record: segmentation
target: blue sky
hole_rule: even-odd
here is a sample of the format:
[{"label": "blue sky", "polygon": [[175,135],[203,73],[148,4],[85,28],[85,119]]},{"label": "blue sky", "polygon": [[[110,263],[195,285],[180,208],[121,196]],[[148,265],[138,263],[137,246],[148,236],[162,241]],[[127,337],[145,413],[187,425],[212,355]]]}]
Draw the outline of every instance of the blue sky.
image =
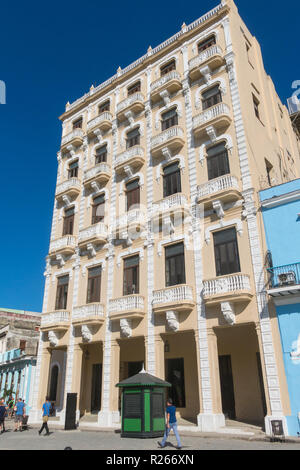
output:
[{"label": "blue sky", "polygon": [[[0,79],[5,81],[7,89],[7,105],[0,105],[0,139],[1,173],[0,197],[1,215],[0,307],[41,311],[44,283],[45,258],[48,250],[56,177],[56,153],[60,147],[61,129],[58,117],[64,110],[66,101],[73,101],[87,92],[92,84],[97,85],[114,74],[119,66],[124,67],[145,53],[149,45],[154,47],[178,31],[183,23],[189,24],[218,4],[218,0],[191,1],[173,0],[162,0],[121,2],[80,1],[72,0],[42,2],[30,1],[2,2],[0,38],[1,49],[0,64]],[[237,0],[239,11],[250,30],[261,44],[267,72],[272,76],[278,93],[283,101],[292,94],[291,83],[295,80],[300,80],[298,41],[300,1],[270,2]]]}]

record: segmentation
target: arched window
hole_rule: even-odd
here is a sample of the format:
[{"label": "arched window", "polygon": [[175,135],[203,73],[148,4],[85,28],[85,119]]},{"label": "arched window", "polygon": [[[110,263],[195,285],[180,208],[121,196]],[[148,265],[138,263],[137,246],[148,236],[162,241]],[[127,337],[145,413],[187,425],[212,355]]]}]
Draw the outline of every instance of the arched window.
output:
[{"label": "arched window", "polygon": [[126,191],[127,211],[128,211],[134,206],[136,206],[140,204],[140,192],[139,179],[134,179],[136,180],[131,181],[126,184]]},{"label": "arched window", "polygon": [[69,179],[74,177],[75,178],[79,177],[78,176],[78,168],[79,164],[78,160],[74,161],[75,162],[70,163],[68,171],[68,177]]},{"label": "arched window", "polygon": [[176,69],[176,64],[175,60],[173,60],[164,65],[160,68],[161,76],[163,76]]},{"label": "arched window", "polygon": [[108,99],[106,102],[102,103],[98,106],[98,111],[99,115],[107,111],[110,111],[110,102]]},{"label": "arched window", "polygon": [[95,152],[95,163],[96,165],[102,163],[107,162],[107,144],[97,148]]},{"label": "arched window", "polygon": [[217,85],[202,93],[202,104],[203,110],[205,110],[221,102],[222,102],[222,97],[219,85]]},{"label": "arched window", "polygon": [[162,122],[161,120],[162,127],[162,131],[163,131],[173,126],[178,125],[178,118],[177,109],[176,107],[162,114]]},{"label": "arched window", "polygon": [[128,87],[127,91],[128,95],[129,96],[141,91],[141,82],[139,81],[135,83],[129,87]]},{"label": "arched window", "polygon": [[105,196],[106,195],[102,194],[93,199],[92,212],[92,225],[103,221],[104,220],[105,210]]},{"label": "arched window", "polygon": [[199,43],[198,44],[198,52],[199,54],[205,50],[216,44],[216,39],[214,35]]},{"label": "arched window", "polygon": [[139,127],[127,133],[126,138],[126,147],[127,149],[140,144],[140,134]]},{"label": "arched window", "polygon": [[57,365],[54,365],[52,368],[51,373],[50,388],[49,397],[50,401],[56,401],[57,393],[58,379],[59,369]]}]

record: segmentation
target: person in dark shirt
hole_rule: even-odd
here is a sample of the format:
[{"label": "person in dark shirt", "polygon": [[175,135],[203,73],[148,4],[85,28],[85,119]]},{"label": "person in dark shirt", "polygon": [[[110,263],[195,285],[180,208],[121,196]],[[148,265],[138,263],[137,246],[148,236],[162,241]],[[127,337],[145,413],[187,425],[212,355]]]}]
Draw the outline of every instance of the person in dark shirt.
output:
[{"label": "person in dark shirt", "polygon": [[8,407],[5,404],[5,403],[3,398],[0,402],[0,428],[1,434],[5,432],[5,419]]},{"label": "person in dark shirt", "polygon": [[166,423],[166,427],[164,435],[162,442],[158,442],[158,444],[161,448],[165,447],[167,438],[171,430],[172,429],[173,429],[177,442],[177,449],[181,449],[181,443],[177,428],[176,409],[175,405],[174,407],[171,397],[167,400],[166,417],[167,415]]}]

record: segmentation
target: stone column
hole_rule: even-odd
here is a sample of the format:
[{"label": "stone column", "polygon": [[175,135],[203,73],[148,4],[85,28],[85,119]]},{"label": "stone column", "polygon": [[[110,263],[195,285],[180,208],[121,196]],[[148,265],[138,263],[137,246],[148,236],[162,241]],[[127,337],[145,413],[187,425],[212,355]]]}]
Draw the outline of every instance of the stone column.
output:
[{"label": "stone column", "polygon": [[218,415],[223,414],[222,407],[221,387],[220,382],[219,364],[219,360],[217,340],[217,336],[213,329],[208,329],[207,332],[208,343],[208,347],[210,366],[211,375],[212,393],[212,398],[213,412]]},{"label": "stone column", "polygon": [[155,367],[156,365],[155,371],[155,375],[163,380],[165,380],[165,357],[164,348],[165,344],[160,334],[157,335],[156,334],[154,338],[155,340]]},{"label": "stone column", "polygon": [[49,370],[51,359],[51,353],[48,349],[44,347],[41,353],[40,362],[41,360],[39,379],[37,398],[34,402],[35,410],[35,416],[33,417],[34,421],[41,421],[41,414],[42,404],[44,403],[48,390],[48,382]]},{"label": "stone column", "polygon": [[80,401],[81,383],[82,365],[83,355],[83,351],[79,344],[75,344],[74,346],[73,353],[73,366],[72,381],[72,385],[71,387],[72,393],[77,393],[77,402],[76,419],[79,420],[80,416]]},{"label": "stone column", "polygon": [[[104,342],[103,347],[105,357],[109,352],[109,362],[104,361],[102,396],[101,411],[98,416],[98,426],[108,427],[118,423],[120,418],[119,407],[119,389],[115,386],[119,381],[120,359],[120,347],[117,341],[110,339]],[[108,379],[106,379],[106,374],[109,374]]]}]

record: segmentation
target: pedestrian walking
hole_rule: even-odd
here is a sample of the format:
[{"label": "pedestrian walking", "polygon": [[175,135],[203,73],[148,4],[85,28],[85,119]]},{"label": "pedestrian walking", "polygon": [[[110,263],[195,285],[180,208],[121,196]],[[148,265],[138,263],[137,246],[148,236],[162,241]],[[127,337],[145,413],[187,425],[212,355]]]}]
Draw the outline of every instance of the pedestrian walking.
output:
[{"label": "pedestrian walking", "polygon": [[3,398],[0,403],[0,430],[1,434],[5,432],[5,419],[7,412],[8,407],[5,404],[5,402]]},{"label": "pedestrian walking", "polygon": [[17,403],[15,407],[15,427],[14,432],[16,432],[19,430],[21,433],[22,431],[23,419],[25,415],[26,407],[25,403],[23,402],[22,398],[19,398]]},{"label": "pedestrian walking", "polygon": [[176,407],[174,406],[171,398],[170,397],[167,401],[166,414],[166,426],[164,436],[162,442],[158,442],[158,444],[161,448],[165,447],[167,438],[171,430],[173,429],[177,442],[177,449],[181,449],[181,443],[180,438],[178,432],[177,426],[176,411]]},{"label": "pedestrian walking", "polygon": [[43,418],[42,416],[43,422],[41,429],[39,430],[39,434],[40,436],[42,432],[45,428],[46,432],[45,436],[49,436],[50,434],[48,426],[48,420],[50,415],[51,409],[51,404],[48,397],[46,397],[46,400],[42,407],[43,413]]},{"label": "pedestrian walking", "polygon": [[9,395],[9,397],[7,403],[9,411],[9,413],[8,413],[10,418],[12,418],[14,413],[15,401],[12,395]]}]

